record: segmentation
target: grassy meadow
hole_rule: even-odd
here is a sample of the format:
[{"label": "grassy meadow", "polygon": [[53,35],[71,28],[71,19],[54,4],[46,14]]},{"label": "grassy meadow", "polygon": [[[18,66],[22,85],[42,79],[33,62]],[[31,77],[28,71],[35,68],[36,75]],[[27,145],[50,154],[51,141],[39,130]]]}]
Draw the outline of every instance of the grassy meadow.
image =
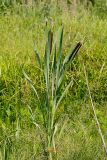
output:
[{"label": "grassy meadow", "polygon": [[35,58],[34,48],[35,44],[43,60],[46,38],[46,29],[49,28],[53,31],[54,35],[60,26],[63,24],[64,28],[63,43],[63,59],[68,53],[79,41],[83,44],[79,52],[71,64],[66,73],[62,89],[63,91],[72,78],[74,82],[72,87],[70,87],[61,104],[57,112],[57,116],[61,114],[60,120],[58,125],[62,127],[60,133],[55,135],[57,159],[60,160],[105,160],[107,159],[94,117],[91,103],[86,82],[86,78],[84,72],[84,65],[86,70],[86,71],[92,98],[95,109],[106,144],[107,144],[107,20],[105,14],[98,15],[96,11],[92,9],[88,10],[81,6],[75,13],[64,4],[58,6],[54,5],[48,6],[44,6],[42,3],[34,8],[27,8],[24,6],[15,6],[12,8],[8,8],[0,13],[0,160],[43,160],[47,159],[47,151],[46,134],[43,127],[40,131],[32,122],[32,118],[28,106],[32,109],[35,121],[42,126],[43,122],[40,110],[38,108],[38,102],[34,93],[22,72],[23,69],[34,83],[34,85],[37,89],[40,96],[42,98],[45,88],[40,70],[40,69]]}]

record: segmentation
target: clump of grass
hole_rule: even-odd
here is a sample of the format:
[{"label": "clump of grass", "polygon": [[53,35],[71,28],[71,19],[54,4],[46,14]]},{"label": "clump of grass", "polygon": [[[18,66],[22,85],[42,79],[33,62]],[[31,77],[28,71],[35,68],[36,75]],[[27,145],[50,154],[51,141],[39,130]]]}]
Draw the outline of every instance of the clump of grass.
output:
[{"label": "clump of grass", "polygon": [[[23,69],[24,74],[29,83],[34,91],[36,96],[38,100],[38,106],[41,112],[43,119],[43,126],[45,130],[47,137],[47,151],[49,159],[51,160],[56,156],[57,150],[56,152],[55,136],[58,130],[60,130],[59,125],[61,115],[61,111],[59,115],[57,113],[63,99],[70,87],[73,86],[73,79],[70,80],[65,89],[62,88],[66,71],[79,50],[82,44],[79,42],[73,50],[66,56],[64,60],[63,59],[62,43],[63,41],[63,27],[64,26],[60,27],[57,33],[56,39],[53,42],[53,34],[51,30],[50,29],[47,33],[47,39],[45,49],[44,59],[43,60],[40,58],[40,54],[38,52],[36,48],[35,50],[36,60],[37,60],[40,70],[42,73],[42,77],[44,86],[45,86],[43,95],[42,96],[43,98],[39,95],[37,90],[33,83],[27,75]],[[41,124],[37,124],[35,121],[31,107],[29,105],[29,108],[33,122],[41,131]]]}]

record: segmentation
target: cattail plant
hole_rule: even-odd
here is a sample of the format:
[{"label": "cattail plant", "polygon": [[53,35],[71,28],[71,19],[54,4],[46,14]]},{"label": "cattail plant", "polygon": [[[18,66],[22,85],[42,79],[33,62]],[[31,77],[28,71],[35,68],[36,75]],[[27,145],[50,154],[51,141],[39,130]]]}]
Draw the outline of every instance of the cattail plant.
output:
[{"label": "cattail plant", "polygon": [[[68,90],[73,84],[73,78],[66,87],[66,88],[63,89],[64,76],[70,64],[76,55],[79,50],[81,46],[81,45],[80,41],[73,50],[66,56],[64,60],[63,59],[62,45],[63,37],[63,29],[62,25],[59,29],[55,40],[53,42],[53,34],[51,30],[48,31],[47,39],[45,48],[44,59],[41,59],[40,56],[36,48],[35,51],[36,59],[37,61],[39,66],[42,73],[43,82],[45,86],[44,90],[44,94],[43,93],[42,97],[44,96],[44,101],[38,93],[36,88],[33,83],[24,71],[23,72],[25,77],[28,81],[35,93],[38,100],[38,106],[41,112],[43,119],[43,126],[45,129],[47,137],[47,147],[48,159],[51,160],[55,157],[56,153],[55,136],[59,128],[58,126],[60,118],[61,115],[58,115],[57,113],[62,101]],[[37,124],[32,116],[32,119],[35,125],[41,129],[40,125]],[[33,116],[32,111],[30,107],[31,116],[32,114]]]}]

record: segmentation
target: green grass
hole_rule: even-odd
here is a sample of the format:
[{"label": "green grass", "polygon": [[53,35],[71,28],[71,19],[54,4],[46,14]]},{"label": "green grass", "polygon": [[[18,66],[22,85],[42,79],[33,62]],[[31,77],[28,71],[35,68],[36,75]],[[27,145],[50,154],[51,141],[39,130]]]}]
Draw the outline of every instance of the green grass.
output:
[{"label": "green grass", "polygon": [[[93,100],[96,107],[96,111],[101,127],[104,136],[107,144],[107,76],[107,58],[106,54],[107,48],[107,28],[106,30],[107,23],[106,19],[102,19],[84,10],[78,13],[75,18],[65,10],[59,12],[56,7],[52,7],[49,13],[45,13],[45,9],[40,7],[33,10],[29,9],[29,10],[17,8],[10,13],[10,10],[7,10],[5,15],[1,14],[0,17],[0,36],[1,34],[0,43],[0,159],[4,160],[24,160],[28,159],[31,160],[36,159],[40,160],[46,159],[46,151],[44,147],[46,140],[45,132],[39,133],[41,132],[33,125],[27,105],[29,104],[32,108],[35,118],[38,123],[42,123],[41,113],[38,109],[38,103],[33,92],[23,76],[22,69],[23,67],[25,69],[29,76],[34,82],[40,95],[42,95],[44,88],[43,84],[41,82],[40,72],[35,59],[34,48],[34,41],[41,55],[42,58],[43,56],[46,37],[45,36],[45,31],[46,15],[48,20],[48,28],[52,28],[54,33],[63,22],[64,26],[64,31],[63,50],[65,56],[73,48],[78,41],[81,41],[83,44],[79,54],[70,66],[70,71],[66,73],[64,88],[73,76],[74,80],[74,86],[69,91],[59,109],[58,114],[63,113],[61,118],[60,125],[64,124],[60,137],[56,136],[56,145],[58,157],[59,160],[92,160],[96,159],[101,160],[105,158],[105,154],[103,148],[99,134],[94,120],[86,84],[83,67],[83,61],[85,64],[89,80],[89,84]],[[40,134],[41,134],[43,139],[41,140]]]}]

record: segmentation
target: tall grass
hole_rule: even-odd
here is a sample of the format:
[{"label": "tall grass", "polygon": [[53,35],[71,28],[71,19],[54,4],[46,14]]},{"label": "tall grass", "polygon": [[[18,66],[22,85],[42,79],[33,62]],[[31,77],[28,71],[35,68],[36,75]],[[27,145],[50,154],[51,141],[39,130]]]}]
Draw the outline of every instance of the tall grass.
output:
[{"label": "tall grass", "polygon": [[[53,5],[47,13],[43,7],[43,6],[36,7],[35,9],[22,7],[17,6],[17,7],[11,9],[5,10],[5,13],[0,15],[0,34],[2,38],[0,38],[0,106],[0,155],[3,159],[6,155],[4,151],[7,151],[7,159],[36,159],[40,160],[41,159],[45,160],[47,156],[47,152],[48,148],[47,143],[46,130],[43,129],[44,123],[41,112],[38,108],[38,102],[33,91],[31,90],[30,86],[24,78],[22,71],[22,66],[33,82],[39,96],[43,101],[43,94],[46,89],[46,83],[45,78],[42,74],[44,71],[44,52],[45,41],[44,34],[45,22],[48,21],[49,28],[53,28],[54,33],[62,22],[64,25],[63,50],[63,54],[62,58],[66,57],[70,47],[72,46],[72,51],[75,44],[82,40],[83,44],[84,44],[81,49],[78,57],[76,57],[67,69],[63,80],[61,92],[63,92],[65,88],[73,78],[74,87],[70,87],[67,93],[60,104],[58,108],[56,117],[62,115],[59,122],[58,129],[63,125],[59,134],[59,129],[56,134],[55,140],[57,156],[59,160],[70,160],[74,159],[78,160],[89,159],[104,159],[105,157],[100,137],[96,128],[96,125],[94,120],[85,79],[84,77],[83,64],[83,58],[86,67],[90,89],[93,101],[96,107],[96,113],[101,126],[101,129],[107,144],[107,138],[106,134],[107,128],[107,95],[107,67],[106,63],[107,59],[106,53],[107,47],[107,29],[106,31],[107,22],[105,18],[102,19],[89,11],[85,10],[81,8],[74,18],[71,13],[67,9],[65,4],[61,4],[60,9]],[[35,60],[33,48],[33,44],[35,41],[43,64],[43,69],[41,70],[37,61]],[[32,117],[35,120],[35,124],[41,124],[41,130],[32,124]],[[53,54],[54,46],[53,44],[50,60],[50,67],[53,61]],[[29,108],[30,113],[29,114],[27,105]]]}]

